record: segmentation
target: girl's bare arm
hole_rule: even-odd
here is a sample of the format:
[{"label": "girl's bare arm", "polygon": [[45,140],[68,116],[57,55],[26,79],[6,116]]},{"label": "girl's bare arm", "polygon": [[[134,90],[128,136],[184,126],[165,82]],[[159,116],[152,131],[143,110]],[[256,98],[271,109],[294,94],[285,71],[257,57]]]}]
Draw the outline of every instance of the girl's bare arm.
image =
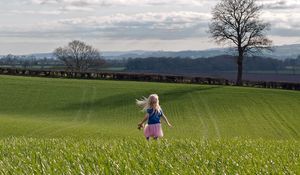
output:
[{"label": "girl's bare arm", "polygon": [[165,122],[166,122],[168,126],[172,127],[172,126],[169,122],[166,116],[163,114],[162,116]]},{"label": "girl's bare arm", "polygon": [[149,114],[147,113],[144,117],[144,118],[139,124],[139,125],[143,125],[148,119],[149,118]]}]

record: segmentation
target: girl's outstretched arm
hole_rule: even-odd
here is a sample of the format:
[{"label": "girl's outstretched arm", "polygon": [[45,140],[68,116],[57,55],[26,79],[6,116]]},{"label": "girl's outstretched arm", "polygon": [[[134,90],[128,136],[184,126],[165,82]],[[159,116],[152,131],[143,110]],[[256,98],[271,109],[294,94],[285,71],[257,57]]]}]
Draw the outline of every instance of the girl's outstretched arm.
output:
[{"label": "girl's outstretched arm", "polygon": [[149,116],[149,114],[147,113],[144,118],[138,125],[141,126],[148,120]]},{"label": "girl's outstretched arm", "polygon": [[167,124],[169,127],[173,127],[172,126],[169,122],[166,116],[163,114],[162,116],[164,120]]}]

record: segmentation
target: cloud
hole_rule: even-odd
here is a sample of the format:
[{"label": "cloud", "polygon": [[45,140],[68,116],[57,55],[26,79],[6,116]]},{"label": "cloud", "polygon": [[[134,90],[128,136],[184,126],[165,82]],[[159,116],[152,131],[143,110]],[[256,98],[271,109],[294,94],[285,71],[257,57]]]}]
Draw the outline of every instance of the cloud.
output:
[{"label": "cloud", "polygon": [[[202,13],[191,11],[180,11],[178,12],[167,12],[155,13],[151,12],[132,14],[131,15],[122,13],[104,16],[93,16],[61,19],[31,24],[24,26],[4,26],[0,27],[0,36],[23,37],[39,37],[43,38],[62,37],[68,37],[70,38],[79,36],[89,38],[99,38],[122,39],[128,40],[132,39],[139,40],[159,39],[164,40],[174,40],[208,36],[207,30],[211,15],[208,13]],[[266,21],[271,23],[271,30],[268,34],[280,36],[300,36],[300,26],[299,21],[300,17],[300,13],[294,13],[293,15],[283,12],[278,12],[266,11],[261,16],[262,20]],[[25,13],[34,13],[32,10]]]},{"label": "cloud", "polygon": [[34,4],[56,4],[60,1],[56,0],[32,0],[30,1]]},{"label": "cloud", "polygon": [[19,15],[59,15],[64,14],[69,11],[77,11],[89,12],[94,10],[94,9],[87,7],[67,6],[69,7],[62,7],[56,10],[16,10],[4,11],[0,11],[0,13],[7,13]]},{"label": "cloud", "polygon": [[141,13],[133,15],[119,14],[114,15],[110,16],[99,17],[77,18],[62,20],[59,21],[60,23],[70,27],[80,29],[84,31],[88,31],[96,35],[102,35],[106,37],[113,38],[136,39],[171,39],[188,38],[196,36],[195,35],[202,36],[206,34],[205,31],[208,25],[207,21],[210,17],[209,15],[201,13],[195,12],[189,12],[183,11],[181,12],[159,13]]},{"label": "cloud", "polygon": [[[103,16],[81,16],[77,13],[67,14],[68,18],[63,18],[59,15],[55,16],[56,19],[41,21],[39,23],[17,24],[10,26],[4,25],[0,26],[0,37],[8,36],[13,37],[19,37],[50,38],[57,37],[73,38],[79,36],[89,38],[99,38],[122,39],[128,40],[132,39],[137,40],[148,40],[152,39],[169,40],[174,40],[191,38],[196,37],[207,37],[208,24],[211,18],[211,14],[207,12],[185,11],[172,11],[170,12],[156,12],[134,13],[120,13]],[[299,21],[300,17],[300,13],[295,10],[288,13],[285,11],[264,10],[261,16],[263,20],[271,23],[271,30],[269,34],[281,36],[300,36],[300,26]],[[29,10],[18,11],[14,10],[10,13],[31,14],[62,14],[68,11],[92,11],[94,7],[87,5],[100,2],[104,3],[104,0],[89,0],[85,1],[77,0],[31,0],[38,4],[59,4],[63,3],[68,6],[62,6],[52,11],[51,10],[45,11],[41,9],[37,11]],[[150,3],[150,1],[144,0],[136,1],[138,0],[111,0],[106,3],[142,3],[146,2]],[[170,2],[170,0],[160,0],[162,1],[151,0],[152,5],[156,3],[163,3]],[[264,3],[269,3],[275,2],[268,0],[263,0]],[[187,1],[175,0],[178,3],[183,2],[187,3]],[[196,2],[208,2],[199,0]],[[292,0],[289,3],[295,2]],[[73,16],[80,16],[78,17],[71,17]]]},{"label": "cloud", "polygon": [[208,21],[210,18],[209,14],[187,11],[182,11],[178,12],[154,13],[149,12],[147,13],[140,13],[132,15],[122,14],[118,14],[107,16],[97,16],[63,19],[52,21],[48,21],[30,26],[24,27],[22,29],[12,25],[10,28],[0,28],[2,35],[7,35],[19,37],[23,36],[30,37],[51,37],[66,36],[70,37],[74,36],[95,37],[99,37],[125,39],[166,39],[171,40],[176,39],[189,38],[197,36],[205,36],[208,25]]},{"label": "cloud", "polygon": [[271,26],[277,28],[292,29],[300,29],[299,18],[300,20],[300,13],[292,13],[278,12],[274,13],[274,12],[267,11],[263,13],[261,17],[264,21],[267,21],[271,23],[273,25]]},{"label": "cloud", "polygon": [[38,11],[30,10],[12,10],[7,13],[20,14],[28,14],[33,15],[37,14],[44,15],[58,15],[62,14],[62,11],[56,10],[42,10],[44,11],[40,10]]},{"label": "cloud", "polygon": [[208,0],[188,0],[190,1],[182,0],[31,0],[32,3],[37,4],[57,4],[67,6],[71,5],[74,6],[95,6],[93,5],[102,6],[123,6],[142,5],[158,6],[165,5],[171,5],[169,4],[176,5],[184,5],[201,6]]},{"label": "cloud", "polygon": [[[192,7],[201,7],[201,9],[205,11],[208,10],[204,7],[211,7],[215,5],[215,4],[220,1],[216,0],[26,0],[31,3],[36,4],[47,6],[51,5],[55,5],[62,8],[66,10],[70,9],[73,11],[79,10],[82,11],[91,11],[101,7],[113,7],[117,6],[126,7],[144,7],[146,6],[159,7],[159,8],[163,6],[168,7],[181,7],[185,6]],[[300,0],[259,0],[258,3],[264,5],[265,9],[275,10],[294,9],[300,8]]]},{"label": "cloud", "polygon": [[[112,44],[106,48],[113,48],[117,46],[134,49],[140,48],[141,43],[145,43],[144,48],[178,49],[185,48],[187,49],[200,46],[204,48],[208,44],[206,41],[198,40],[198,38],[207,38],[209,34],[207,32],[211,17],[210,12],[211,8],[221,0],[4,0],[0,2],[1,23],[0,28],[0,41],[3,43],[11,43],[15,42],[24,43],[24,47],[34,49],[35,46],[29,44],[32,42],[45,43],[45,48],[50,47],[46,45],[55,41],[56,45],[60,44],[64,41],[68,41],[73,39],[105,41]],[[261,16],[262,20],[267,21],[271,23],[271,30],[267,34],[272,38],[278,37],[278,43],[289,43],[294,41],[299,43],[300,33],[300,0],[258,0],[257,2],[265,6]],[[130,40],[137,44],[130,44]],[[192,40],[194,42],[184,42]]]},{"label": "cloud", "polygon": [[291,36],[299,37],[300,35],[300,26],[299,21],[300,17],[300,13],[292,13],[279,12],[275,12],[267,11],[263,13],[261,17],[263,20],[271,23],[271,29],[270,34],[276,36],[280,36],[293,37]]},{"label": "cloud", "polygon": [[82,6],[84,7],[76,6],[70,5],[72,6],[65,6],[60,8],[60,11],[85,11],[89,12],[90,11],[94,11],[94,8],[86,7]]},{"label": "cloud", "polygon": [[264,3],[263,3],[265,8],[268,9],[280,10],[289,9],[293,9],[300,8],[300,1],[298,0],[278,0],[274,2],[274,0],[272,1],[267,1]]}]

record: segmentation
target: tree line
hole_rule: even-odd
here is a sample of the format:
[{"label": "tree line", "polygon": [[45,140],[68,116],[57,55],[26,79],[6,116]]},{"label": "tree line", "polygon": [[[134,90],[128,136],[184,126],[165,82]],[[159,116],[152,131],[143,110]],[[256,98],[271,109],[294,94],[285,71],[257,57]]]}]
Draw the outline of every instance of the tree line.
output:
[{"label": "tree line", "polygon": [[32,68],[34,67],[43,68],[47,66],[53,69],[53,67],[57,68],[61,68],[65,69],[69,71],[77,71],[82,72],[86,71],[90,69],[96,69],[104,65],[106,60],[101,56],[99,51],[91,46],[81,41],[75,40],[71,42],[69,42],[67,46],[57,48],[53,53],[54,57],[50,59],[46,58],[42,59],[38,59],[33,56],[17,56],[9,54],[10,55],[5,56],[0,60],[0,64],[12,67]]},{"label": "tree line", "polygon": [[37,57],[31,55],[27,56],[22,56],[9,54],[0,58],[0,65],[3,67],[23,68],[25,69],[30,68],[41,68],[41,69],[55,66],[58,67],[64,66],[64,63],[60,61],[53,58],[41,58],[43,59],[35,58]]},{"label": "tree line", "polygon": [[[236,62],[236,57],[227,55],[218,56],[207,58],[199,58],[195,59],[187,58],[143,58],[129,59],[126,66],[127,71],[138,72],[144,72],[167,73],[173,74],[178,73],[184,74],[195,73],[208,73],[213,72],[232,71],[236,71],[237,67]],[[253,56],[251,57],[245,57],[244,62],[244,67],[246,71],[273,71],[278,72],[283,70],[294,69],[300,69],[300,56],[296,59],[292,59],[280,60],[276,59]]]},{"label": "tree line", "polygon": [[[205,58],[198,58],[194,59],[190,58],[174,58],[170,57],[168,58],[164,57],[134,58],[125,59],[109,60],[102,58],[100,64],[93,64],[89,65],[88,70],[93,71],[101,70],[101,68],[118,67],[123,68],[127,71],[136,72],[140,72],[144,71],[149,72],[174,73],[182,73],[186,74],[191,73],[204,73],[226,71],[235,71],[237,67],[235,63],[236,57],[228,55],[222,55],[220,56],[211,57]],[[34,56],[19,56],[8,54],[10,55],[3,56],[0,60],[0,65],[3,67],[27,68],[46,69],[68,69],[63,61],[53,58],[45,58],[39,59]],[[300,54],[297,59],[290,59],[280,60],[271,58],[257,57],[259,56],[246,57],[244,63],[245,71],[270,71],[279,72],[283,70],[290,70],[291,72],[295,72],[300,69]]]}]

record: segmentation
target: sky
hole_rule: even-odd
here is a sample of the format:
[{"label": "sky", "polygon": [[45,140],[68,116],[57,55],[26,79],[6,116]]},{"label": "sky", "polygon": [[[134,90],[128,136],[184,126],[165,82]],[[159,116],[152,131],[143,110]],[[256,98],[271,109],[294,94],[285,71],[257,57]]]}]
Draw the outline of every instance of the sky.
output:
[{"label": "sky", "polygon": [[[0,0],[0,55],[13,54],[19,54],[42,53],[52,52],[55,48],[67,45],[67,43],[73,40],[80,40],[92,45],[100,51],[156,50],[174,51],[185,50],[202,50],[219,47],[224,47],[227,45],[218,45],[209,37],[208,28],[211,17],[211,11],[215,5],[220,1],[216,0]],[[300,0],[258,0],[258,3],[265,6],[260,16],[262,20],[271,23],[271,31],[268,32],[268,37],[273,40],[273,45],[296,44],[300,44]]]}]

